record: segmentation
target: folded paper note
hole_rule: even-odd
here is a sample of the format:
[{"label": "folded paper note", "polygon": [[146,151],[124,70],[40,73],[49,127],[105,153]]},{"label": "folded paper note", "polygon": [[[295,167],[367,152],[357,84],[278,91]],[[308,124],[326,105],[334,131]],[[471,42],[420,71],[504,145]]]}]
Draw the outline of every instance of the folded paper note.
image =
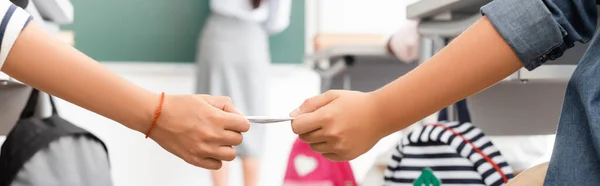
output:
[{"label": "folded paper note", "polygon": [[260,116],[246,116],[246,120],[247,119],[252,123],[266,124],[271,123],[275,123],[289,121],[293,120],[295,118],[289,117],[278,117]]}]

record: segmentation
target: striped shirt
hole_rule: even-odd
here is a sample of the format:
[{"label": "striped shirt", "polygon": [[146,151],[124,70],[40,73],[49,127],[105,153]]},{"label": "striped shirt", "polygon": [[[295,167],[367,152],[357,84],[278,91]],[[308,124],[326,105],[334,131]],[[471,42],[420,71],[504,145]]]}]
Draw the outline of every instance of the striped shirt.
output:
[{"label": "striped shirt", "polygon": [[0,26],[0,69],[1,69],[18,36],[25,27],[32,19],[32,18],[26,11],[7,0],[0,0],[0,15],[1,19]]},{"label": "striped shirt", "polygon": [[388,167],[385,173],[385,185],[390,186],[411,185],[420,176],[423,169],[430,168],[441,182],[445,186],[459,185],[464,186],[496,186],[503,185],[513,177],[512,170],[497,148],[492,143],[482,132],[481,130],[469,123],[460,124],[457,122],[452,123],[432,124],[421,127],[407,135],[397,147],[396,151],[392,157],[393,161]]}]

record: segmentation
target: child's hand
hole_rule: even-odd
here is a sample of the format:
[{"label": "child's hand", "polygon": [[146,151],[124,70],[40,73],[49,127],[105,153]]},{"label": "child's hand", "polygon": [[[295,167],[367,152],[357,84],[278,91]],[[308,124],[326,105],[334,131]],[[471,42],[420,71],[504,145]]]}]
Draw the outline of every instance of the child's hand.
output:
[{"label": "child's hand", "polygon": [[296,110],[290,114],[294,119],[292,123],[292,128],[294,133],[298,134],[301,140],[310,144],[311,149],[322,154],[328,159],[336,161],[346,161],[351,160],[368,151],[382,138],[389,133],[384,129],[382,119],[379,115],[378,108],[371,94],[353,91],[329,91],[321,95],[308,99]]},{"label": "child's hand", "polygon": [[250,124],[234,106],[228,97],[201,95],[172,95],[166,97],[161,116],[158,120],[156,127],[150,136],[154,140],[165,149],[181,158],[191,164],[200,167],[214,170],[219,169],[222,165],[222,161],[232,161],[236,156],[236,152],[233,146],[239,145],[242,141],[243,137],[241,133],[249,130]]}]

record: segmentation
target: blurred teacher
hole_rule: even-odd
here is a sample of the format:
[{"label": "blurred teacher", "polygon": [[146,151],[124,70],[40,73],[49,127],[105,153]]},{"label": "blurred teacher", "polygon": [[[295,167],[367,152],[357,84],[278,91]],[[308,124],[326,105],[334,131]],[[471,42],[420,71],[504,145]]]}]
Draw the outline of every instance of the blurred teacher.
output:
[{"label": "blurred teacher", "polygon": [[[197,76],[197,92],[213,95],[230,96],[237,107],[246,115],[265,115],[267,102],[267,80],[270,63],[269,42],[269,35],[281,32],[289,26],[292,0],[210,0],[211,14],[207,20],[200,36],[197,60],[198,69]],[[259,157],[262,150],[265,129],[260,126],[252,126],[251,131],[245,134],[242,144],[237,147],[238,157],[242,158],[245,186],[258,185]],[[227,186],[228,166],[224,165],[220,170],[213,172],[214,186]]]}]

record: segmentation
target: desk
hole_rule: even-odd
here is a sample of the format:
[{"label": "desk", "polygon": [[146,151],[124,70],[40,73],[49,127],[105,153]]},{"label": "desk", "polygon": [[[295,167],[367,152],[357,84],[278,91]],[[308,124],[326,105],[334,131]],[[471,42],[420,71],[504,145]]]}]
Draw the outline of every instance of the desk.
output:
[{"label": "desk", "polygon": [[[560,59],[549,62],[533,71],[521,69],[497,85],[468,98],[468,101],[473,122],[489,135],[523,135],[554,134],[557,125],[566,85],[575,68],[577,63],[587,48],[588,44],[577,44],[574,48],[567,51]],[[422,37],[420,64],[424,62],[448,43],[452,39],[461,33],[481,17],[479,8],[492,0],[421,0],[407,6],[407,18],[421,20],[418,30]]]},{"label": "desk", "polygon": [[333,46],[309,56],[306,57],[307,64],[319,74],[321,78],[321,93],[331,89],[341,89],[363,91],[372,91],[377,89],[413,69],[418,65],[417,63],[407,64],[398,60],[393,56],[389,54],[385,44],[364,44],[360,45],[345,45]]},{"label": "desk", "polygon": [[11,78],[7,75],[1,72],[0,73],[0,82],[4,83],[8,83],[8,82]]},{"label": "desk", "polygon": [[0,73],[0,86],[5,85],[15,84],[16,85],[23,85],[23,83],[1,72]]},{"label": "desk", "polygon": [[443,14],[452,13],[456,15],[471,15],[475,14],[479,12],[480,7],[492,1],[490,0],[420,0],[412,4],[407,7],[407,18],[412,19],[426,19],[435,17]]}]

